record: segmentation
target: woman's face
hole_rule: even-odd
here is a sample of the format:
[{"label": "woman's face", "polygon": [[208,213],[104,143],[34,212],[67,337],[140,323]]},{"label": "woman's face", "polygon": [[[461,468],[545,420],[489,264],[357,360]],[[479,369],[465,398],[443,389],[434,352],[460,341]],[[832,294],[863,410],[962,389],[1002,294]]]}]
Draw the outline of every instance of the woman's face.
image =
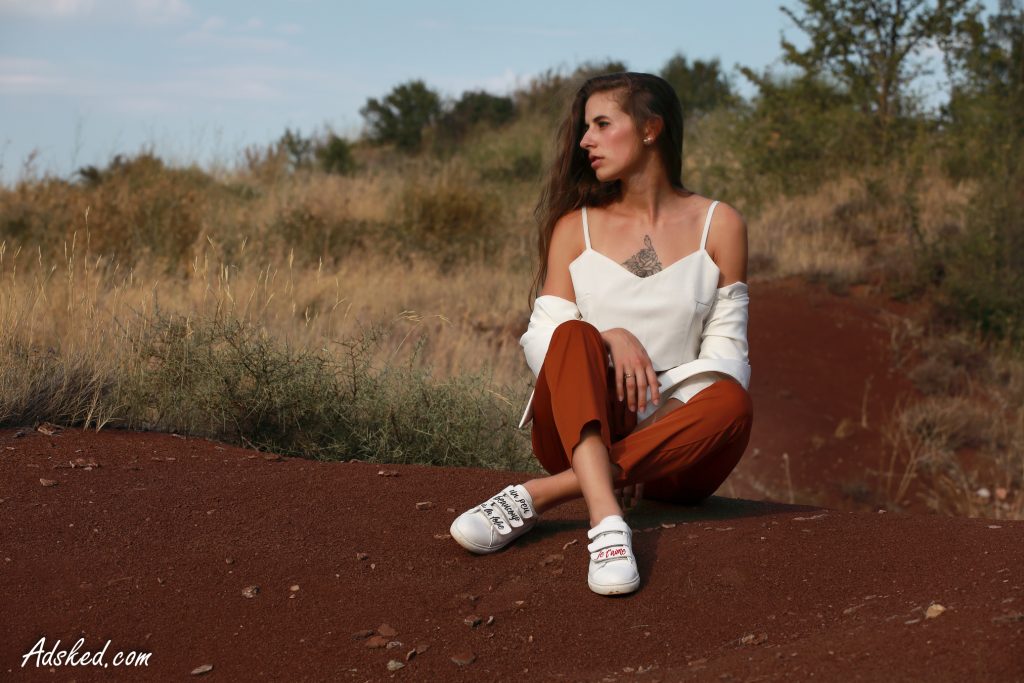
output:
[{"label": "woman's face", "polygon": [[587,152],[597,179],[605,182],[621,177],[635,164],[642,154],[643,146],[632,118],[621,109],[610,91],[593,93],[587,100],[585,105],[584,134],[579,145]]}]

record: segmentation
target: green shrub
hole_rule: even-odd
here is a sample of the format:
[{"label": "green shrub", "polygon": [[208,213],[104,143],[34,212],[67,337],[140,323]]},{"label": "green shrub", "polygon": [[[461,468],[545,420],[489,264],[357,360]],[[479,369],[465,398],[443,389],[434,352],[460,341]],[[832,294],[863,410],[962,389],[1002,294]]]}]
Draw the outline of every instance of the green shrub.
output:
[{"label": "green shrub", "polygon": [[436,122],[435,151],[443,154],[450,151],[464,140],[467,134],[475,128],[500,128],[514,119],[516,115],[515,103],[508,97],[491,95],[485,91],[466,91],[459,99],[449,106]]},{"label": "green shrub", "polygon": [[367,123],[369,139],[375,143],[393,144],[400,150],[408,152],[417,150],[420,146],[423,128],[437,120],[441,113],[441,97],[421,80],[416,79],[399,85],[381,100],[371,97],[359,111]]},{"label": "green shrub", "polygon": [[318,143],[315,149],[315,154],[323,171],[341,175],[346,175],[355,171],[357,167],[352,151],[351,144],[345,139],[330,133],[325,140]]},{"label": "green shrub", "polygon": [[331,460],[358,458],[366,461],[524,469],[530,467],[532,454],[522,435],[513,428],[518,406],[511,406],[493,393],[489,376],[482,374],[436,381],[420,357],[424,341],[421,337],[405,362],[380,363],[381,350],[391,337],[391,330],[373,324],[357,336],[337,341],[338,352],[295,350],[248,323],[233,319],[188,318],[156,313],[140,346],[140,361],[129,393],[132,425],[209,436],[289,455]]},{"label": "green shrub", "polygon": [[968,206],[967,231],[936,247],[942,266],[936,309],[946,322],[957,326],[965,325],[990,338],[1005,340],[1018,345],[1024,342],[1024,250],[1024,196],[994,181],[981,189]]}]

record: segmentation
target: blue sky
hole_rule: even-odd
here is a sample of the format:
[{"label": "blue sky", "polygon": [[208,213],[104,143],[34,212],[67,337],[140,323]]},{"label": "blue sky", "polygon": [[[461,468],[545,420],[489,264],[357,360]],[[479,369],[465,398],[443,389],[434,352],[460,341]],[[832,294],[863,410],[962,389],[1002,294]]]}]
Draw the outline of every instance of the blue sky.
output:
[{"label": "blue sky", "polygon": [[316,0],[257,2],[178,0],[0,0],[0,180],[11,183],[32,151],[37,150],[36,170],[65,176],[83,164],[105,164],[113,154],[152,145],[160,155],[177,163],[233,162],[244,145],[272,142],[288,127],[308,133],[328,127],[343,135],[357,135],[363,123],[358,111],[369,97],[381,97],[399,83],[418,77],[445,96],[458,97],[464,90],[481,88],[500,95],[550,67],[570,69],[584,61],[611,58],[624,61],[631,70],[656,72],[678,51],[692,60],[718,57],[740,92],[750,96],[752,87],[733,68],[738,63],[760,69],[779,62],[781,34],[802,45],[801,36],[776,3],[763,0],[652,0],[636,5],[600,1],[495,3],[475,1],[393,2],[331,2]]}]

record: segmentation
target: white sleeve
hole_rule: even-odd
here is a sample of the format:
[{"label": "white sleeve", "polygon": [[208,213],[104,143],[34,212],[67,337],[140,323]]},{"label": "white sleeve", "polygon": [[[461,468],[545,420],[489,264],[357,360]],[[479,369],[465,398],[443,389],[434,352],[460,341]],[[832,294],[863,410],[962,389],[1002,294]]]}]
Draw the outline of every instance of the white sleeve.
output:
[{"label": "white sleeve", "polygon": [[575,302],[553,295],[542,295],[535,300],[534,307],[527,330],[520,339],[520,344],[524,350],[527,362],[535,377],[539,374],[553,334],[556,327],[564,321],[583,318]]},{"label": "white sleeve", "polygon": [[727,375],[736,379],[745,389],[749,388],[750,371],[747,335],[749,315],[749,288],[747,283],[736,282],[716,290],[716,295],[703,329],[700,350],[697,363],[702,366],[702,372],[689,376],[669,395],[685,403],[700,391]]}]

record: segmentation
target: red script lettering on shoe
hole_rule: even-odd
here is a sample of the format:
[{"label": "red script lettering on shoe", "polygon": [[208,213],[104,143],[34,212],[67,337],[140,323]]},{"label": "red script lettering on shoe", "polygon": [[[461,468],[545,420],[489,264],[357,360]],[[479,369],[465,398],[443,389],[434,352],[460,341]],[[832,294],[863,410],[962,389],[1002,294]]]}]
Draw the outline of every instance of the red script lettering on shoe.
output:
[{"label": "red script lettering on shoe", "polygon": [[612,549],[599,551],[595,559],[596,560],[607,559],[615,557],[625,557],[627,554],[627,549],[622,547]]}]

